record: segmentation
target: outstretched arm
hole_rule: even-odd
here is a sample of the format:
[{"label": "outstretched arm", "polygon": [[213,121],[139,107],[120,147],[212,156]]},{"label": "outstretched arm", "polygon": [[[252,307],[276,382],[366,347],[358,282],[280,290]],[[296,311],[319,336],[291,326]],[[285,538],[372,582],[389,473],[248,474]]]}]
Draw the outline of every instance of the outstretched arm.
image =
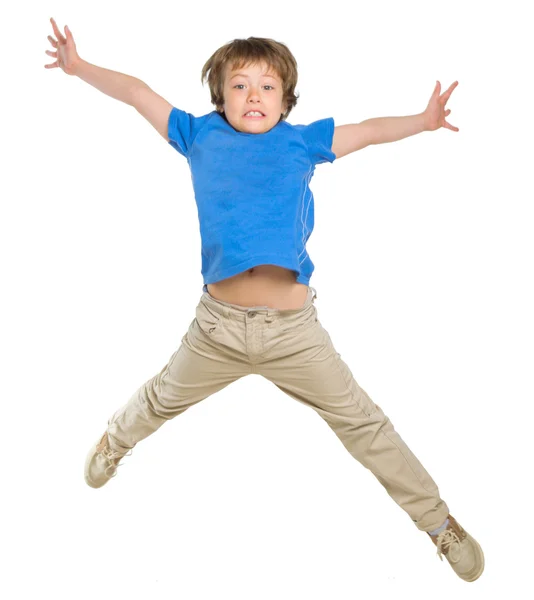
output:
[{"label": "outstretched arm", "polygon": [[73,74],[105,94],[111,97],[127,104],[132,105],[136,91],[140,88],[147,85],[141,80],[126,74],[100,67],[83,60],[80,60],[73,69]]},{"label": "outstretched arm", "polygon": [[69,28],[65,25],[65,36],[61,33],[54,19],[50,18],[57,40],[50,36],[48,38],[56,51],[45,51],[57,61],[44,67],[46,68],[60,68],[69,75],[76,76],[111,97],[132,106],[151,123],[164,139],[168,142],[168,122],[173,106],[163,98],[157,94],[143,81],[129,75],[99,67],[81,59],[77,51],[73,35]]},{"label": "outstretched arm", "polygon": [[66,35],[62,34],[53,18],[50,18],[56,39],[48,35],[50,42],[56,51],[45,51],[49,55],[56,58],[55,62],[44,66],[49,69],[60,68],[68,75],[77,76],[100,91],[113,98],[131,105],[136,91],[140,87],[147,86],[144,82],[132,76],[118,72],[99,67],[81,59],[77,51],[73,35],[67,25],[64,29]]},{"label": "outstretched arm", "polygon": [[445,110],[446,103],[458,83],[457,81],[452,84],[444,94],[440,96],[441,85],[438,81],[425,111],[415,115],[399,117],[385,117],[369,119],[356,124],[342,125],[335,128],[332,149],[337,158],[341,157],[370,145],[396,141],[426,131],[433,131],[442,127],[458,132],[458,128],[451,125],[444,118],[450,114],[450,109]]}]

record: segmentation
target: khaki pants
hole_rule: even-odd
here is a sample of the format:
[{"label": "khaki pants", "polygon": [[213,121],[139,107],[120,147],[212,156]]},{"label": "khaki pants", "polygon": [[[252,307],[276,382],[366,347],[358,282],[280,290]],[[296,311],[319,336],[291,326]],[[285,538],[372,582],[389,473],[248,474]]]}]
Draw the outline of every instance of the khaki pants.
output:
[{"label": "khaki pants", "polygon": [[312,408],[325,420],[351,455],[374,474],[390,496],[409,516],[420,531],[430,531],[442,526],[449,513],[449,508],[441,498],[436,484],[396,431],[388,418],[357,383],[348,367],[336,351],[328,334],[319,321],[314,303],[316,292],[310,286],[305,304],[301,309],[281,310],[264,307],[243,307],[216,300],[204,289],[193,320],[178,349],[160,372],[140,387],[127,403],[108,420],[108,435],[112,449],[125,453],[168,421],[202,400],[248,374],[260,374],[294,399]]}]

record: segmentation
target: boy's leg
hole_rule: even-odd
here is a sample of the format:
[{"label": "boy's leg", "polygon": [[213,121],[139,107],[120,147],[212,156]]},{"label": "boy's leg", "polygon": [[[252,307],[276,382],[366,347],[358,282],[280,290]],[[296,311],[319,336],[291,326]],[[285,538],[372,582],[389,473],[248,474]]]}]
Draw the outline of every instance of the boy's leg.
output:
[{"label": "boy's leg", "polygon": [[183,412],[195,404],[221,390],[238,379],[251,373],[250,367],[242,361],[236,361],[226,350],[225,339],[226,331],[219,316],[208,311],[200,302],[196,310],[196,317],[191,323],[187,332],[182,339],[180,346],[160,372],[142,385],[132,396],[129,401],[112,415],[108,421],[107,432],[111,450],[124,454],[142,440],[154,432],[166,422]]},{"label": "boy's leg", "polygon": [[328,424],[352,456],[372,472],[396,503],[406,512],[421,531],[432,531],[443,525],[449,513],[448,505],[440,498],[438,487],[424,468],[395,430],[391,422],[381,409],[356,382],[350,370],[335,349],[328,334],[318,320],[315,307],[308,302],[298,315],[293,314],[287,317],[281,312],[274,329],[264,338],[266,346],[265,360],[257,371],[290,396],[314,409]]}]

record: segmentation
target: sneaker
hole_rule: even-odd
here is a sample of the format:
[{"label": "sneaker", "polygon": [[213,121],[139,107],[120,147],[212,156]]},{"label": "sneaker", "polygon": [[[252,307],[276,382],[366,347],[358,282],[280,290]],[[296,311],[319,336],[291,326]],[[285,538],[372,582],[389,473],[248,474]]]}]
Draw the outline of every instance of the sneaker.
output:
[{"label": "sneaker", "polygon": [[472,582],[479,578],[484,569],[484,556],[481,548],[477,541],[461,527],[457,521],[449,514],[447,518],[449,519],[449,524],[446,529],[436,536],[431,536],[428,534],[438,549],[437,555],[443,561],[442,555],[444,555],[453,569],[460,578],[468,582]]},{"label": "sneaker", "polygon": [[87,456],[85,463],[85,480],[88,485],[94,488],[100,488],[110,479],[116,475],[116,471],[122,458],[131,454],[131,450],[127,453],[120,453],[112,450],[109,445],[109,441],[106,432],[92,447]]}]

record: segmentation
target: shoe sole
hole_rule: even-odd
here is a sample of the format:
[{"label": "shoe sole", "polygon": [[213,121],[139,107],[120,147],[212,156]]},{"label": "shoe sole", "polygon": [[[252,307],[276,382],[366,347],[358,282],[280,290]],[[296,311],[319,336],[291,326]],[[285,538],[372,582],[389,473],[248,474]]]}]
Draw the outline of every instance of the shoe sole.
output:
[{"label": "shoe sole", "polygon": [[479,578],[484,570],[485,565],[485,561],[483,552],[478,542],[470,535],[466,531],[467,538],[471,543],[474,549],[476,557],[476,563],[475,570],[462,578],[466,581],[470,582],[474,581]]}]

